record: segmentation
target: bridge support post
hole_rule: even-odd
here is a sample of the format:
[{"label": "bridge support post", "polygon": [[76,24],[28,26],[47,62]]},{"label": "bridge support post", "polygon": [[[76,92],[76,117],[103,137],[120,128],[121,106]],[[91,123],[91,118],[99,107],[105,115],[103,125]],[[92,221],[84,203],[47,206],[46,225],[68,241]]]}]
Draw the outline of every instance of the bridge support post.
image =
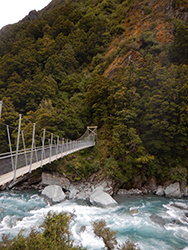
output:
[{"label": "bridge support post", "polygon": [[43,160],[44,148],[45,134],[45,129],[43,129],[43,133],[42,146],[41,159],[41,169],[43,165]]},{"label": "bridge support post", "polygon": [[36,162],[38,162],[38,158],[37,149],[35,142],[35,141],[34,139],[34,144],[35,152],[35,156]]},{"label": "bridge support post", "polygon": [[59,140],[59,136],[57,136],[57,140],[56,151],[56,161],[57,159],[58,152]]},{"label": "bridge support post", "polygon": [[87,129],[89,133],[89,137],[90,135],[95,137],[94,143],[95,145],[95,140],[97,144],[98,143],[97,138],[97,126],[88,126]]},{"label": "bridge support post", "polygon": [[61,158],[63,158],[63,152],[64,142],[64,138],[62,138],[61,151]]},{"label": "bridge support post", "polygon": [[14,181],[16,179],[16,175],[17,163],[18,157],[19,143],[20,134],[21,122],[22,115],[20,113],[19,116],[19,120],[18,131],[17,140],[16,155],[15,161],[14,174]]},{"label": "bridge support post", "polygon": [[29,173],[31,173],[32,164],[33,152],[34,143],[35,129],[35,123],[33,123],[33,128],[32,141],[31,153],[30,158],[30,166]]},{"label": "bridge support post", "polygon": [[24,137],[23,130],[21,131],[22,137],[22,139],[24,151],[25,156],[26,166],[28,165],[27,157],[25,145]]},{"label": "bridge support post", "polygon": [[53,137],[53,133],[51,133],[51,139],[50,152],[50,163],[51,163],[52,149]]},{"label": "bridge support post", "polygon": [[68,139],[66,139],[66,151],[68,151]]},{"label": "bridge support post", "polygon": [[11,156],[12,170],[13,172],[14,170],[14,162],[12,152],[11,139],[10,138],[9,127],[10,126],[6,125],[7,129],[7,133],[8,137],[9,145]]}]

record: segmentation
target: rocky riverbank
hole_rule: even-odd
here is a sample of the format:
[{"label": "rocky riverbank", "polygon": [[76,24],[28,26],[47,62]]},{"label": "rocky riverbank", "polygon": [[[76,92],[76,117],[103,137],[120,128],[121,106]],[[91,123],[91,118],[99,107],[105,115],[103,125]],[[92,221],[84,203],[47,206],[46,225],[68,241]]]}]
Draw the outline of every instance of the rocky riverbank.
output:
[{"label": "rocky riverbank", "polygon": [[[41,175],[28,174],[21,177],[17,179],[15,183],[10,183],[4,186],[1,186],[1,190],[9,189],[20,190],[35,189],[44,194],[42,195],[48,196],[45,192],[44,189],[49,186],[52,186],[49,197],[53,203],[59,202],[64,199],[86,200],[92,204],[96,204],[102,206],[106,206],[116,204],[112,198],[114,194],[123,195],[139,195],[154,194],[160,196],[165,196],[171,198],[175,198],[188,197],[188,188],[186,182],[178,182],[172,183],[168,181],[162,185],[157,185],[155,178],[151,177],[145,186],[140,188],[128,189],[130,190],[123,189],[119,189],[116,187],[116,183],[112,180],[103,176],[102,173],[97,173],[92,175],[88,180],[84,180],[77,182],[70,182],[70,180],[64,176],[54,173],[52,174],[43,172]],[[64,194],[61,193],[58,199],[58,195],[60,188]],[[51,197],[51,194],[55,194],[55,198]]]}]

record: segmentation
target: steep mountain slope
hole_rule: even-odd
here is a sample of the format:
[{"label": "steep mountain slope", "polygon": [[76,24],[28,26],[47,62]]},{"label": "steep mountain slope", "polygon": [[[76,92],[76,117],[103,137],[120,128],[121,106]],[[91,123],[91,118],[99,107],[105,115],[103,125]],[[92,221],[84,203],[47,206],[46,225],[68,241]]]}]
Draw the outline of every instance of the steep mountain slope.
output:
[{"label": "steep mountain slope", "polygon": [[[36,122],[40,127],[44,127],[50,132],[58,133],[62,137],[75,139],[81,135],[88,124],[94,124],[99,126],[99,145],[94,154],[95,161],[91,162],[79,157],[71,160],[78,170],[86,176],[100,169],[118,182],[126,186],[141,186],[145,184],[150,176],[154,176],[160,184],[169,179],[173,181],[187,181],[188,154],[188,3],[184,0],[146,0],[142,1],[134,0],[103,0],[71,1],[53,0],[48,6],[39,12],[33,11],[19,23],[5,27],[0,32],[0,99],[13,109],[23,113],[26,118]],[[15,117],[7,109],[2,118],[3,123],[17,126]],[[6,149],[6,134],[1,133],[1,151]],[[31,132],[29,124],[25,121],[22,125],[22,129]],[[13,143],[16,138],[16,129],[11,131]]]},{"label": "steep mountain slope", "polygon": [[[143,52],[147,52],[154,53],[157,57],[156,61],[161,65],[165,64],[165,60],[166,46],[174,41],[175,30],[176,28],[177,22],[181,20],[186,26],[188,23],[188,5],[187,1],[171,1],[167,0],[163,1],[142,1],[138,3],[133,3],[129,8],[129,12],[125,11],[126,1],[121,8],[124,9],[123,14],[127,15],[127,17],[121,21],[121,25],[126,29],[120,37],[116,38],[112,41],[105,58],[108,58],[115,50],[119,49],[118,55],[105,72],[104,75],[108,77],[113,78],[113,73],[116,69],[120,67],[124,67],[129,65],[130,61],[134,61],[135,65],[139,67],[140,63],[145,55]],[[149,45],[149,43],[154,46],[150,50],[144,51],[145,47]]]}]

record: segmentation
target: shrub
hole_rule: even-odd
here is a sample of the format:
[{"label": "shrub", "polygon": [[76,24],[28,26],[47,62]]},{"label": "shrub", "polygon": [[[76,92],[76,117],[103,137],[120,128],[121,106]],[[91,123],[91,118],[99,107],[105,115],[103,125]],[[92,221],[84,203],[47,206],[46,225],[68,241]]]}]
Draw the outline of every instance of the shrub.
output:
[{"label": "shrub", "polygon": [[94,222],[93,225],[94,232],[96,236],[102,239],[107,249],[110,250],[116,249],[121,250],[140,250],[140,249],[134,242],[133,237],[132,239],[128,238],[127,242],[121,246],[118,246],[117,239],[116,241],[116,236],[115,236],[117,232],[115,231],[110,230],[110,228],[106,227],[106,223],[105,220],[101,220]]},{"label": "shrub", "polygon": [[72,216],[65,213],[62,213],[58,214],[49,212],[45,218],[44,222],[41,226],[42,230],[42,233],[32,229],[28,237],[24,237],[23,235],[23,231],[20,231],[20,232],[17,237],[15,237],[12,242],[7,236],[3,236],[2,238],[3,242],[1,243],[0,244],[0,249],[9,250],[25,250],[29,249],[36,250],[40,249],[41,250],[51,249],[62,250],[84,250],[84,248],[75,246],[73,248],[73,241],[70,239],[69,224],[70,221]]},{"label": "shrub", "polygon": [[123,34],[125,31],[125,27],[121,25],[117,25],[115,28],[115,33],[119,35]]}]

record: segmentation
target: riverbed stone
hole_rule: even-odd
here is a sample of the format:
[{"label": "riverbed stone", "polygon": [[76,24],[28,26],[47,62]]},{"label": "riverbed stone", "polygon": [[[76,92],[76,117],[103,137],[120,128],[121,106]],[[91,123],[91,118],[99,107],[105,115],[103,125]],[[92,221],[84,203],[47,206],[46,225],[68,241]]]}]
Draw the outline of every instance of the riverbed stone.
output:
[{"label": "riverbed stone", "polygon": [[117,193],[119,195],[140,195],[144,193],[140,190],[138,189],[132,189],[128,190],[124,189],[119,189]]},{"label": "riverbed stone", "polygon": [[171,184],[165,188],[164,193],[165,191],[165,196],[169,198],[171,197],[174,198],[178,198],[182,197],[182,194],[180,188],[179,182],[175,182],[177,183]]},{"label": "riverbed stone", "polygon": [[164,194],[164,189],[162,185],[159,185],[157,188],[155,195],[156,194],[158,196],[163,196]]},{"label": "riverbed stone", "polygon": [[181,202],[175,202],[172,204],[175,208],[176,207],[183,210],[188,210],[188,207],[185,203]]},{"label": "riverbed stone", "polygon": [[154,213],[154,214],[151,215],[150,218],[152,221],[160,225],[160,226],[164,226],[165,224],[165,223],[164,219],[160,216]]},{"label": "riverbed stone", "polygon": [[50,185],[46,187],[45,187],[43,191],[42,190],[42,195],[46,197],[53,203],[58,203],[64,200],[65,199],[65,195],[61,187],[62,186],[56,185]]},{"label": "riverbed stone", "polygon": [[78,192],[79,194],[79,190],[75,188],[71,188],[70,191],[69,195],[69,199],[75,199],[75,198],[77,194]]},{"label": "riverbed stone", "polygon": [[188,197],[188,186],[186,186],[183,191],[182,193],[184,197]]},{"label": "riverbed stone", "polygon": [[104,190],[102,186],[98,187],[91,193],[90,198],[90,203],[94,205],[98,205],[103,207],[107,207],[117,205],[117,202],[108,194],[103,191]]},{"label": "riverbed stone", "polygon": [[139,213],[138,209],[134,208],[131,209],[127,212],[132,215],[138,214]]}]

